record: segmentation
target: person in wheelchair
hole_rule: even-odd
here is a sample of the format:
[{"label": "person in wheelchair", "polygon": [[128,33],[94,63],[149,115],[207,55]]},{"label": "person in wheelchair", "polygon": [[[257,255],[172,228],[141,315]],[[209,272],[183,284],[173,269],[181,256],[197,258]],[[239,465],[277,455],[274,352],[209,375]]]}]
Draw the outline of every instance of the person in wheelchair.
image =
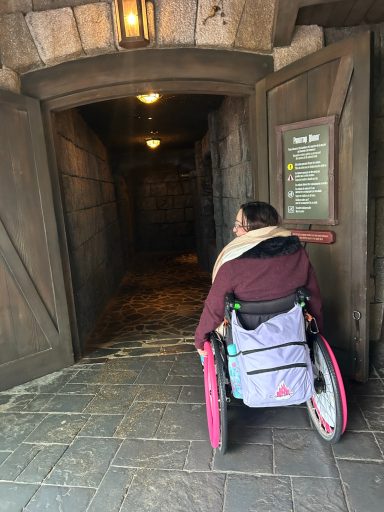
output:
[{"label": "person in wheelchair", "polygon": [[203,343],[209,339],[209,333],[218,328],[223,321],[226,296],[232,292],[238,300],[249,301],[264,301],[276,299],[293,294],[299,287],[305,287],[311,296],[310,307],[311,313],[316,319],[318,327],[322,331],[322,306],[319,288],[313,267],[297,236],[292,236],[291,232],[279,226],[279,216],[274,207],[267,203],[258,201],[252,201],[241,205],[234,224],[233,231],[236,236],[220,253],[214,266],[212,277],[212,285],[204,304],[203,310],[195,334],[195,346],[201,357],[206,355]]}]

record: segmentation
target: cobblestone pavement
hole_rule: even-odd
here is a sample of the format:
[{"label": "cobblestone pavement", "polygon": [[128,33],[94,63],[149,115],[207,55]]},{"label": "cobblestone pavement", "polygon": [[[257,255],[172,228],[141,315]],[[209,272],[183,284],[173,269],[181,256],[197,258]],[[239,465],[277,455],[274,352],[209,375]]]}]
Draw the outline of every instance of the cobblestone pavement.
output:
[{"label": "cobblestone pavement", "polygon": [[[95,351],[72,367],[0,393],[0,511],[121,512],[283,512],[287,511],[378,512],[383,510],[384,492],[384,345],[375,346],[370,379],[365,385],[348,385],[349,407],[348,430],[338,444],[332,447],[326,443],[312,430],[304,406],[275,409],[250,409],[236,404],[229,408],[229,452],[223,456],[211,450],[207,435],[201,366],[191,344],[191,337],[201,306],[201,299],[209,285],[207,275],[202,285],[197,284],[204,275],[192,277],[193,259],[183,257],[178,264],[181,275],[173,282],[183,284],[190,280],[192,288],[174,291],[177,302],[192,315],[181,327],[182,336],[166,325],[159,331],[159,342],[156,346],[156,330],[142,319],[153,317],[149,310],[137,320],[145,335],[141,340],[124,325],[125,303],[135,304],[139,316],[141,304],[161,305],[164,292],[166,305],[173,292],[154,288],[151,300],[151,283],[160,283],[156,276],[142,275],[149,282],[144,298],[138,274],[133,289],[140,292],[140,298],[124,297],[124,290],[131,290],[128,277],[113,303],[117,305],[116,317],[111,306],[106,313],[108,325],[97,327],[98,336],[93,341]],[[183,260],[189,270],[183,271]],[[113,318],[120,318],[117,326]]]}]

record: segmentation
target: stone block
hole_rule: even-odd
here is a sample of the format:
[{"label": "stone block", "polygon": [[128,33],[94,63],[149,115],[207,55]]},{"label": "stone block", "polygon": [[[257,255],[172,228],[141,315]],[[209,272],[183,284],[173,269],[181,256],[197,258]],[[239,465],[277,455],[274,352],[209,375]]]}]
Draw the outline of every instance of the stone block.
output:
[{"label": "stone block", "polygon": [[183,180],[181,184],[183,193],[186,194],[192,194],[193,192],[196,181],[194,180]]},{"label": "stone block", "polygon": [[240,146],[240,155],[241,161],[249,161],[251,160],[250,151],[250,144],[249,125],[248,123],[244,123],[239,126]]},{"label": "stone block", "polygon": [[26,20],[35,43],[37,47],[41,58],[46,65],[53,65],[66,60],[73,59],[84,55],[76,23],[73,12],[71,8],[65,7],[66,8],[37,12],[31,12],[26,15]]},{"label": "stone block", "polygon": [[102,2],[102,3],[82,5],[74,8],[74,12],[83,48],[86,54],[89,55],[106,52],[114,50],[114,44],[111,8],[109,4]]},{"label": "stone block", "polygon": [[157,224],[165,222],[165,220],[166,210],[150,210],[142,212],[141,221],[144,224],[148,223],[151,224]]},{"label": "stone block", "polygon": [[16,72],[10,69],[4,68],[0,70],[0,89],[7,90],[16,93],[20,93],[21,88],[21,84],[20,77]]},{"label": "stone block", "polygon": [[234,166],[241,162],[242,159],[241,148],[240,134],[239,127],[235,127],[237,128],[228,135],[227,142],[227,147],[229,162],[229,166]]},{"label": "stone block", "polygon": [[157,5],[155,12],[157,29],[157,44],[160,46],[181,46],[185,45],[194,46],[196,11],[196,0],[183,0],[181,3],[180,0],[161,0]]},{"label": "stone block", "polygon": [[276,0],[247,0],[241,18],[235,40],[235,47],[255,51],[272,51],[272,39],[273,23]]},{"label": "stone block", "polygon": [[174,209],[166,211],[166,221],[170,223],[183,222],[185,219],[185,214],[184,209]]},{"label": "stone block", "polygon": [[293,62],[298,60],[307,55],[314,53],[323,47],[323,32],[322,28],[316,25],[311,25],[307,26],[297,26],[290,46],[273,48],[274,63],[275,72]]},{"label": "stone block", "polygon": [[185,217],[186,221],[194,221],[195,217],[194,209],[192,208],[186,208],[185,211]]},{"label": "stone block", "polygon": [[229,153],[228,138],[221,140],[218,145],[219,164],[219,168],[221,169],[225,169],[229,167],[230,163],[230,157]]},{"label": "stone block", "polygon": [[150,186],[151,195],[154,196],[163,196],[167,195],[167,184],[165,183],[160,183],[152,183]]},{"label": "stone block", "polygon": [[[196,28],[196,46],[222,47],[226,48],[233,47],[239,26],[239,24],[246,0],[232,0],[229,2],[224,2],[224,10],[217,12],[215,16],[209,17],[212,13],[212,6],[213,4],[211,0],[199,0]],[[224,18],[221,14],[225,14]]]},{"label": "stone block", "polygon": [[384,198],[378,198],[376,201],[376,206],[375,211],[376,209],[375,232],[375,255],[378,257],[384,257],[384,232],[383,228],[384,224]]},{"label": "stone block", "polygon": [[173,198],[170,196],[166,196],[162,197],[159,197],[155,199],[156,204],[155,208],[162,209],[160,210],[165,210],[172,209],[173,205]]},{"label": "stone block", "polygon": [[375,301],[378,302],[384,302],[384,258],[376,258],[375,261],[374,265],[375,269]]},{"label": "stone block", "polygon": [[6,15],[0,17],[0,48],[2,65],[15,71],[23,73],[43,66],[42,62],[23,15],[20,11],[15,13]]},{"label": "stone block", "polygon": [[177,182],[173,181],[175,182],[168,182],[166,185],[167,195],[174,196],[179,195],[183,193],[183,191],[181,183]]},{"label": "stone block", "polygon": [[33,7],[34,11],[43,11],[62,8],[63,7],[70,7],[87,4],[100,2],[106,0],[33,0]]},{"label": "stone block", "polygon": [[142,210],[152,210],[156,209],[156,198],[152,197],[145,197],[139,199],[139,209]]},{"label": "stone block", "polygon": [[374,303],[370,305],[369,336],[370,341],[379,341],[381,337],[382,327],[383,321],[384,303]]},{"label": "stone block", "polygon": [[24,13],[28,12],[32,10],[32,0],[1,0],[0,5],[0,15],[4,14],[13,13],[18,11]]}]

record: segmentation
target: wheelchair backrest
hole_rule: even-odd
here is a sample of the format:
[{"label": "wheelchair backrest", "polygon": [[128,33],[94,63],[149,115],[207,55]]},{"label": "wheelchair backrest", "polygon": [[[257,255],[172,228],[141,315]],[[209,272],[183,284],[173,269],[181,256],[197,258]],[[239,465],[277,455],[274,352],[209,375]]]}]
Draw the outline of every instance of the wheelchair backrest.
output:
[{"label": "wheelchair backrest", "polygon": [[288,296],[282,298],[266,301],[245,301],[239,300],[232,294],[228,294],[225,299],[225,317],[230,323],[232,311],[235,310],[237,318],[242,327],[248,330],[255,329],[262,323],[272,318],[277,315],[288,312],[298,300],[297,292]]}]

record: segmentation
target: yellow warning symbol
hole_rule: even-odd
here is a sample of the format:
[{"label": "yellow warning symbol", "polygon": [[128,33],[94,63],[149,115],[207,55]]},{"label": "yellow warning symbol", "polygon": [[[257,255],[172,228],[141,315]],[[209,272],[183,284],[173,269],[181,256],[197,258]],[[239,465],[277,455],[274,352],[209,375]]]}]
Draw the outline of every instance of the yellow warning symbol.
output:
[{"label": "yellow warning symbol", "polygon": [[288,171],[289,170],[293,170],[294,169],[294,165],[291,163],[290,162],[287,166]]}]

